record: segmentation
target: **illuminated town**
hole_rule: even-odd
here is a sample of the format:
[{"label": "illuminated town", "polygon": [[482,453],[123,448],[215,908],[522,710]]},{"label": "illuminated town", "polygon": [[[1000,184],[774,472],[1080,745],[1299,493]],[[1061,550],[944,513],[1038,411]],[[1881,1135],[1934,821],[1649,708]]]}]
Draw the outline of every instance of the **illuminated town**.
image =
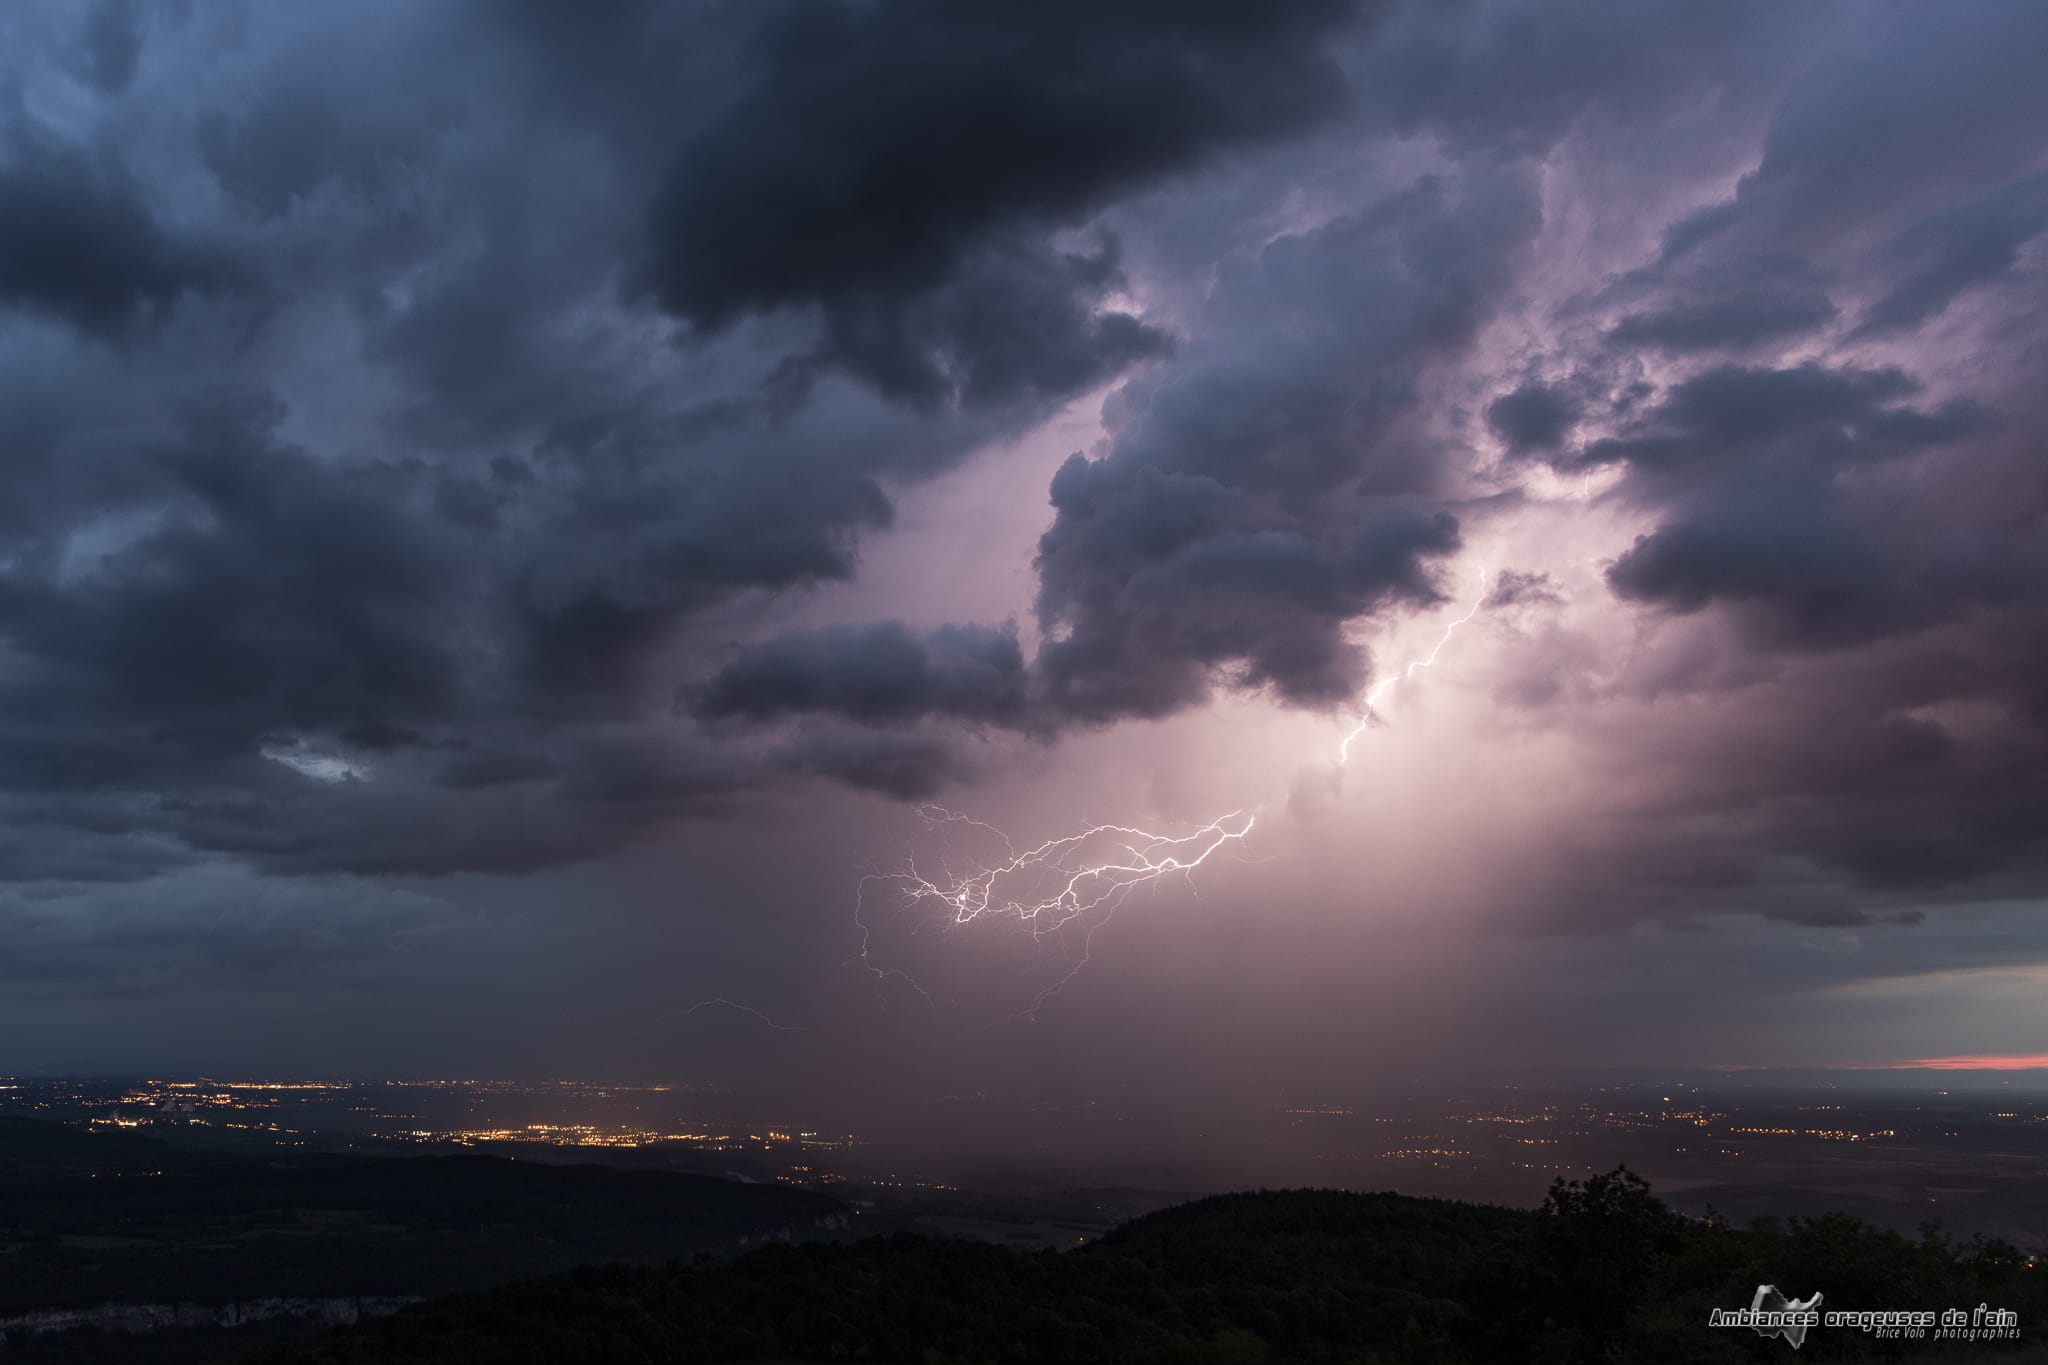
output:
[{"label": "illuminated town", "polygon": [[[1825,1190],[1835,1204],[1863,1199],[1866,1216],[1908,1227],[1929,1217],[2024,1232],[2039,1195],[2014,1201],[2002,1182],[2048,1155],[2048,1097],[1992,1091],[1858,1092],[1825,1102],[1763,1090],[1635,1083],[1546,1092],[1513,1086],[1476,1098],[1385,1104],[1283,1103],[1243,1120],[1220,1115],[1199,1134],[1215,1158],[1192,1178],[1406,1191],[1529,1203],[1554,1179],[1583,1177],[1624,1163],[1649,1176],[1682,1207],[1712,1203],[1726,1214],[1764,1207],[1790,1190]],[[1115,1183],[1074,1157],[1045,1158],[1043,1177],[1024,1182],[929,1153],[915,1157],[822,1118],[743,1119],[743,1103],[709,1085],[443,1079],[410,1081],[155,1079],[127,1082],[17,1078],[0,1080],[0,1111],[54,1119],[91,1131],[146,1129],[179,1145],[300,1148],[318,1151],[486,1150],[531,1160],[648,1164],[874,1197],[951,1201]],[[1144,1132],[1147,1120],[1137,1110],[1116,1119],[1121,1131]],[[1189,1134],[1168,1125],[1157,1140],[1183,1143]],[[1077,1116],[1030,1112],[1017,1120]],[[1237,1156],[1256,1147],[1256,1163]]]}]

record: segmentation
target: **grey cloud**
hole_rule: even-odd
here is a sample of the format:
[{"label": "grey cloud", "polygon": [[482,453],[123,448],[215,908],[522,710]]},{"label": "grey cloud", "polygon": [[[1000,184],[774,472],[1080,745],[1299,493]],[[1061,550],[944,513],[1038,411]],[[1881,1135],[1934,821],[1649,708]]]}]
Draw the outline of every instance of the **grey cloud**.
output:
[{"label": "grey cloud", "polygon": [[[1370,674],[1364,652],[1346,637],[1346,624],[1372,614],[1440,602],[1436,567],[1461,545],[1455,513],[1430,501],[1436,471],[1394,433],[1416,404],[1415,374],[1434,359],[1456,353],[1486,316],[1512,256],[1535,226],[1526,181],[1512,173],[1453,184],[1427,178],[1354,215],[1275,240],[1250,259],[1228,262],[1198,330],[1159,373],[1131,379],[1112,404],[1113,445],[1098,458],[1070,457],[1051,481],[1054,522],[1038,545],[1040,650],[999,710],[1004,722],[1043,731],[1134,716],[1158,717],[1202,703],[1216,686],[1268,690],[1284,704],[1327,708],[1353,696]],[[873,722],[939,716],[991,721],[997,708],[964,705],[937,683],[927,650],[900,628],[886,625],[771,641],[744,656],[712,682],[704,708],[712,716],[830,713]]]},{"label": "grey cloud", "polygon": [[892,396],[927,406],[954,399],[974,407],[1083,390],[1171,348],[1167,336],[1125,312],[1096,310],[1095,298],[1121,281],[1113,242],[1092,253],[1059,252],[1043,246],[1012,243],[980,250],[960,261],[947,284],[905,299],[878,292],[846,297],[829,311],[821,347],[790,368],[792,374],[810,374],[823,365],[838,364]]},{"label": "grey cloud", "polygon": [[223,869],[192,868],[172,873],[145,886],[119,887],[54,882],[31,897],[17,893],[1,897],[0,974],[16,993],[90,985],[103,995],[151,998],[261,982],[302,991],[312,988],[382,989],[441,968],[432,951],[457,939],[465,917],[443,900],[365,881],[288,883]]},{"label": "grey cloud", "polygon": [[1086,214],[1119,191],[1191,164],[1217,146],[1287,131],[1331,110],[1342,91],[1338,70],[1319,44],[1351,6],[1331,0],[1303,0],[1250,12],[1228,4],[1053,5],[1024,10],[965,11],[925,0],[880,5],[783,7],[767,20],[751,54],[752,86],[681,149],[653,209],[649,281],[669,308],[703,326],[720,327],[743,313],[836,299],[877,289],[909,294],[942,281],[965,252],[1018,221],[1055,224]]},{"label": "grey cloud", "polygon": [[1314,707],[1334,705],[1355,694],[1367,673],[1359,650],[1343,637],[1344,622],[1397,604],[1426,605],[1441,600],[1429,562],[1459,548],[1457,521],[1450,514],[1386,510],[1375,515],[1346,546],[1333,551],[1294,531],[1264,530],[1205,538],[1170,556],[1146,563],[1120,583],[1087,589],[1090,597],[1108,604],[1075,614],[1070,632],[1046,645],[1040,662],[1052,707],[1094,722],[1126,715],[1160,715],[1203,700],[1218,669],[1238,688],[1269,688],[1284,703]]},{"label": "grey cloud", "polygon": [[[2042,96],[2017,53],[2035,40],[2039,11],[1991,5],[1961,17],[1932,11],[1850,10],[1855,35],[1782,93],[1762,131],[1761,161],[1728,198],[1637,226],[1662,244],[1640,268],[1616,270],[1559,307],[1541,370],[1568,379],[1519,388],[1521,357],[1483,415],[1510,452],[1570,472],[1609,467],[1604,503],[1650,525],[1611,549],[1605,580],[1652,644],[1612,675],[1565,629],[1529,633],[1570,682],[1500,690],[1547,726],[1589,726],[1612,743],[1602,759],[1626,800],[1582,812],[1577,854],[1522,911],[1545,929],[1613,928],[1645,916],[1750,909],[1796,924],[1844,924],[1926,916],[1922,906],[2037,887],[2044,872],[2034,778],[2048,745],[2048,720],[2026,678],[2039,673],[2048,577],[2024,536],[2048,502],[2030,444],[2041,410],[2022,356],[2039,346],[2040,280],[2025,265],[2041,231],[2038,148],[2018,131]],[[1608,132],[1579,124],[1566,136],[1580,158]],[[1578,406],[1568,430],[1552,392]]]},{"label": "grey cloud", "polygon": [[552,755],[518,770],[473,774],[495,778],[454,787],[433,781],[441,767],[430,755],[351,756],[362,772],[336,781],[302,774],[274,760],[259,758],[188,773],[174,794],[153,796],[107,790],[70,799],[69,819],[115,819],[180,848],[229,858],[266,873],[284,877],[333,874],[435,876],[474,871],[514,874],[581,862],[630,846],[663,826],[680,820],[731,817],[763,780],[759,760],[736,765],[733,755],[676,736],[673,726],[645,723],[588,729],[557,738]]},{"label": "grey cloud", "polygon": [[2048,597],[2048,549],[2036,538],[2022,538],[2006,532],[1987,530],[1951,530],[1929,546],[1921,581],[1933,593],[1965,601],[2006,606],[2023,605]]},{"label": "grey cloud", "polygon": [[1786,465],[1808,468],[1884,459],[1952,441],[1987,428],[1991,419],[1979,403],[1956,397],[1931,408],[1915,408],[1902,401],[1919,393],[1920,382],[1898,368],[1864,369],[1808,362],[1787,368],[1721,366],[1689,376],[1630,418],[1621,434],[1596,439],[1557,458],[1556,462],[1570,468],[1625,460],[1644,477],[1722,477],[1731,466],[1781,454]]},{"label": "grey cloud", "polygon": [[[1730,835],[1841,871],[1869,893],[1954,893],[1957,888],[1997,886],[2001,876],[2035,877],[2040,871],[2032,803],[2012,778],[2048,755],[2048,731],[2039,723],[2009,726],[1996,741],[1914,711],[1927,695],[1967,696],[1995,706],[2010,706],[2016,681],[2008,663],[1972,650],[1974,675],[1954,673],[1952,659],[1941,682],[1927,668],[1942,665],[1940,650],[1958,647],[1952,642],[1828,665],[1803,681],[1829,683],[1830,691],[1795,689],[1781,699],[1752,694],[1751,734],[1759,741],[1712,755],[1707,735],[1689,743],[1699,799],[1736,823]],[[1864,675],[1850,682],[1848,669]]]},{"label": "grey cloud", "polygon": [[1571,432],[1583,410],[1583,404],[1570,392],[1534,381],[1529,381],[1491,401],[1486,411],[1487,424],[1507,445],[1511,453],[1518,454],[1559,449]]},{"label": "grey cloud", "polygon": [[1682,302],[1625,316],[1612,331],[1609,338],[1617,345],[1654,347],[1676,351],[1736,349],[1811,332],[1833,320],[1838,310],[1823,291],[1763,288],[1696,302]]},{"label": "grey cloud", "polygon": [[344,93],[324,88],[319,74],[296,71],[280,75],[258,91],[245,109],[209,109],[197,123],[197,140],[208,166],[224,189],[242,204],[269,218],[285,215],[332,182],[356,192],[377,195],[386,191],[392,178],[402,177],[418,160],[417,149],[361,120],[357,111],[343,106]]},{"label": "grey cloud", "polygon": [[1990,429],[1990,416],[1976,403],[1957,398],[1928,409],[1906,404],[1920,386],[1902,371],[1831,368],[1812,362],[1785,369],[1722,366],[1686,378],[1638,414],[1623,435],[1604,438],[1560,458],[1585,464],[1626,460],[1636,497],[1665,509],[1664,520],[1620,555],[1607,570],[1609,586],[1626,599],[1691,613],[1719,601],[1747,611],[1757,640],[1771,648],[1838,648],[1930,625],[1955,612],[1928,594],[1924,568],[1895,547],[1892,526],[1862,524],[1841,484],[1841,473],[1948,446]]},{"label": "grey cloud", "polygon": [[776,762],[784,771],[827,778],[850,787],[905,801],[926,800],[936,795],[948,785],[968,779],[974,773],[953,736],[921,731],[880,732],[811,725],[793,742],[779,751]]},{"label": "grey cloud", "polygon": [[2031,168],[2037,150],[2015,131],[2048,115],[2048,101],[2027,54],[2048,37],[2048,16],[2032,5],[1994,2],[1962,11],[1928,8],[1873,11],[1859,41],[1845,46],[1807,80],[1794,84],[1766,134],[1761,165],[1738,189],[1729,223],[1773,234],[1780,249],[1826,243],[1905,208],[1925,211],[1955,191],[1991,184]]},{"label": "grey cloud", "polygon": [[[929,737],[848,736],[819,725],[781,752],[739,727],[701,745],[667,703],[738,617],[795,588],[854,576],[862,537],[891,525],[897,492],[1036,422],[1075,393],[1170,352],[1165,332],[1107,302],[1124,281],[1117,238],[1088,222],[1123,195],[1329,115],[1344,89],[1326,45],[1350,6],[1315,0],[1252,14],[1233,6],[1130,5],[968,16],[922,0],[880,7],[622,7],[566,27],[545,7],[367,10],[143,13],[111,1],[86,18],[22,16],[25,41],[90,46],[89,95],[60,133],[14,113],[0,171],[0,303],[72,325],[84,341],[56,341],[17,317],[0,405],[19,440],[0,514],[17,537],[0,560],[4,789],[77,838],[8,849],[0,875],[34,878],[228,856],[274,872],[519,870],[606,853],[680,816],[716,814],[780,774],[811,773],[902,792],[966,771]],[[857,692],[822,675],[775,703],[792,716],[814,700],[876,726],[931,710],[969,724],[1022,725],[1026,672],[1013,634],[959,626],[917,640],[927,671]],[[236,319],[189,301],[258,282],[265,307]],[[149,100],[148,138],[124,102]],[[765,691],[732,713],[765,718]]]},{"label": "grey cloud", "polygon": [[1761,637],[1768,642],[1804,647],[1840,647],[1929,622],[1925,605],[1905,593],[1879,550],[1844,526],[1819,489],[1780,481],[1746,496],[1731,491],[1708,505],[1697,502],[1653,532],[1641,536],[1608,568],[1607,582],[1620,597],[1690,613],[1717,601],[1762,608]]},{"label": "grey cloud", "polygon": [[1887,268],[1901,278],[1868,309],[1858,335],[1874,335],[1912,327],[1944,311],[1965,291],[2012,276],[2022,248],[2048,230],[2048,175],[2033,175],[2002,185],[1939,211],[1901,232],[1883,254]]},{"label": "grey cloud", "polygon": [[698,713],[713,718],[740,716],[759,722],[794,713],[823,712],[871,725],[896,723],[936,714],[973,722],[1014,725],[1022,723],[1026,708],[1024,659],[1015,630],[955,625],[942,627],[921,638],[897,621],[861,626],[835,626],[777,637],[746,649],[714,677],[696,703]]},{"label": "grey cloud", "polygon": [[1506,568],[1496,573],[1484,603],[1491,610],[1518,606],[1559,604],[1564,601],[1563,594],[1551,575],[1542,571],[1529,571]]},{"label": "grey cloud", "polygon": [[134,78],[142,46],[142,17],[132,0],[100,0],[91,7],[85,25],[85,40],[88,76],[96,87],[109,94],[118,94],[126,89]]},{"label": "grey cloud", "polygon": [[1755,46],[1756,34],[1766,26],[1784,40],[1809,17],[1758,4],[1640,6],[1618,11],[1591,6],[1517,2],[1448,6],[1412,0],[1396,7],[1361,55],[1361,99],[1372,113],[1404,132],[1435,135],[1476,156],[1539,156],[1589,116],[1619,121],[1650,121],[1686,101],[1775,74],[1775,63]]},{"label": "grey cloud", "polygon": [[166,228],[145,199],[140,185],[115,156],[64,142],[24,114],[13,113],[0,128],[0,303],[56,316],[97,337],[120,337],[137,321],[166,315],[184,293],[221,287],[235,277],[219,251]]},{"label": "grey cloud", "polygon": [[7,687],[19,712],[36,717],[36,731],[75,727],[74,740],[117,766],[150,763],[153,749],[233,751],[281,731],[395,722],[445,714],[461,688],[445,608],[420,588],[459,576],[427,527],[391,509],[372,481],[338,477],[273,439],[282,411],[262,395],[225,391],[187,407],[181,433],[154,460],[168,494],[160,519],[72,572],[48,557],[19,558],[0,578],[0,633],[39,669]]},{"label": "grey cloud", "polygon": [[[1810,923],[1881,912],[1902,888],[2038,884],[2043,494],[2022,386],[2039,226],[2037,7],[1894,11],[1871,7],[1468,5],[1132,5],[973,9],[920,0],[862,6],[607,6],[569,22],[554,5],[251,10],[232,44],[204,8],[63,15],[56,72],[61,131],[15,118],[0,181],[0,415],[14,443],[0,478],[1,877],[114,883],[228,858],[286,878],[530,870],[607,854],[685,820],[736,815],[805,777],[913,800],[976,776],[974,731],[1032,736],[1186,709],[1232,687],[1312,709],[1343,703],[1375,674],[1348,628],[1439,601],[1445,569],[1497,504],[1465,445],[1482,422],[1517,458],[1613,471],[1598,508],[1641,518],[1642,541],[1607,545],[1610,585],[1646,641],[1697,636],[1700,661],[1524,691],[1529,715],[1627,750],[1630,809],[1585,813],[1587,853],[1530,881],[1547,925],[1610,928],[1640,914],[1751,907]],[[863,598],[860,552],[911,488],[1107,385],[1106,440],[1058,470],[1037,562],[1037,652],[992,627],[778,629],[790,594],[838,583],[832,611],[887,618],[910,608]],[[1507,334],[1556,290],[1541,244],[1549,173],[1562,195],[1609,195],[1592,251],[1659,238],[1650,259],[1571,262],[1599,280],[1520,346]],[[1567,653],[1577,642],[1541,564],[1494,578],[1492,630]],[[1931,364],[1922,327],[2009,326],[1980,362]],[[1695,739],[1571,711],[1587,700],[1691,710]],[[1667,168],[1642,150],[1674,125],[1728,155]],[[208,298],[255,281],[268,307],[238,328]],[[1727,201],[1691,211],[1710,175],[1757,165]],[[243,397],[194,403],[226,378]]]},{"label": "grey cloud", "polygon": [[1356,691],[1368,673],[1361,653],[1343,637],[1344,622],[1377,611],[1439,600],[1432,565],[1459,545],[1455,516],[1425,505],[1439,475],[1396,434],[1415,402],[1415,377],[1436,359],[1456,354],[1486,316],[1534,219],[1525,184],[1515,176],[1474,175],[1456,185],[1429,179],[1364,211],[1270,243],[1252,259],[1229,262],[1207,307],[1208,330],[1159,377],[1132,380],[1110,413],[1115,442],[1098,460],[1070,459],[1051,485],[1056,519],[1040,542],[1038,611],[1048,639],[1037,663],[1050,707],[1091,720],[1166,713],[1201,701],[1219,676],[1240,687],[1267,687],[1288,704],[1327,706]]}]

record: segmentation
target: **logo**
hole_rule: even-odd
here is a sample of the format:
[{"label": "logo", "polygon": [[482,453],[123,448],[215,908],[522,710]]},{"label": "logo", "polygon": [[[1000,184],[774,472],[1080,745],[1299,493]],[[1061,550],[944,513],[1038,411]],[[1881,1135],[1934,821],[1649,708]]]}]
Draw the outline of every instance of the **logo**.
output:
[{"label": "logo", "polygon": [[1808,1330],[1819,1324],[1820,1316],[1816,1310],[1823,1297],[1818,1291],[1803,1300],[1789,1299],[1772,1284],[1760,1284],[1749,1308],[1733,1310],[1714,1309],[1710,1318],[1710,1326],[1748,1327],[1767,1339],[1777,1337],[1784,1340],[1796,1350],[1802,1346]]},{"label": "logo", "polygon": [[1929,1310],[1818,1310],[1824,1296],[1817,1291],[1804,1300],[1789,1298],[1771,1284],[1760,1284],[1748,1308],[1711,1310],[1709,1326],[1747,1328],[1766,1338],[1779,1337],[1796,1350],[1803,1345],[1809,1329],[1819,1326],[1854,1329],[1878,1340],[2012,1341],[2021,1337],[2017,1313],[1981,1303],[1973,1309],[1953,1308],[1940,1312]]}]

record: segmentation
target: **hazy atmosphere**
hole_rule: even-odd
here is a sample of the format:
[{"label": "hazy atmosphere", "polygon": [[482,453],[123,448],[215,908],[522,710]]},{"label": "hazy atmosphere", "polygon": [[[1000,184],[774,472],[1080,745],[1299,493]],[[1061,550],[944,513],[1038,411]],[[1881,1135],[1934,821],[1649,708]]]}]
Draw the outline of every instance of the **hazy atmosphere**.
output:
[{"label": "hazy atmosphere", "polygon": [[0,25],[0,1025],[11,1070],[716,1081],[834,1097],[855,1114],[970,1093],[1026,1101],[1328,1094],[1549,1069],[2048,1064],[2048,467],[2040,452],[2048,355],[2048,5],[1964,4],[1139,3],[126,5],[10,4]]}]

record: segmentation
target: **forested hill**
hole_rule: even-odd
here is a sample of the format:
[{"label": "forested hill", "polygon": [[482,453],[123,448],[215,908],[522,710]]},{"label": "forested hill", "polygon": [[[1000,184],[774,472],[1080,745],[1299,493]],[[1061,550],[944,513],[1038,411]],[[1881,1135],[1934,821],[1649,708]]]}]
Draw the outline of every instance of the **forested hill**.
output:
[{"label": "forested hill", "polygon": [[[1712,1308],[1747,1306],[1759,1282],[1826,1294],[1845,1307],[2003,1306],[2048,1332],[2048,1278],[2005,1244],[1904,1238],[1837,1217],[1741,1230],[1682,1218],[1661,1204],[1637,1177],[1622,1172],[1555,1188],[1541,1211],[1523,1212],[1444,1201],[1322,1191],[1265,1192],[1217,1197],[1146,1217],[1078,1251],[1023,1253],[977,1243],[899,1235],[848,1245],[773,1246],[735,1258],[650,1268],[602,1267],[422,1306],[324,1340],[255,1356],[267,1365],[407,1365],[854,1360],[929,1365],[945,1362],[1405,1362],[1416,1365],[1513,1361],[1521,1365],[1790,1359],[1786,1344],[1707,1325]],[[1951,1348],[1876,1343],[1856,1331],[1816,1329],[1796,1359],[2029,1359],[2033,1348],[1973,1343]]]}]

